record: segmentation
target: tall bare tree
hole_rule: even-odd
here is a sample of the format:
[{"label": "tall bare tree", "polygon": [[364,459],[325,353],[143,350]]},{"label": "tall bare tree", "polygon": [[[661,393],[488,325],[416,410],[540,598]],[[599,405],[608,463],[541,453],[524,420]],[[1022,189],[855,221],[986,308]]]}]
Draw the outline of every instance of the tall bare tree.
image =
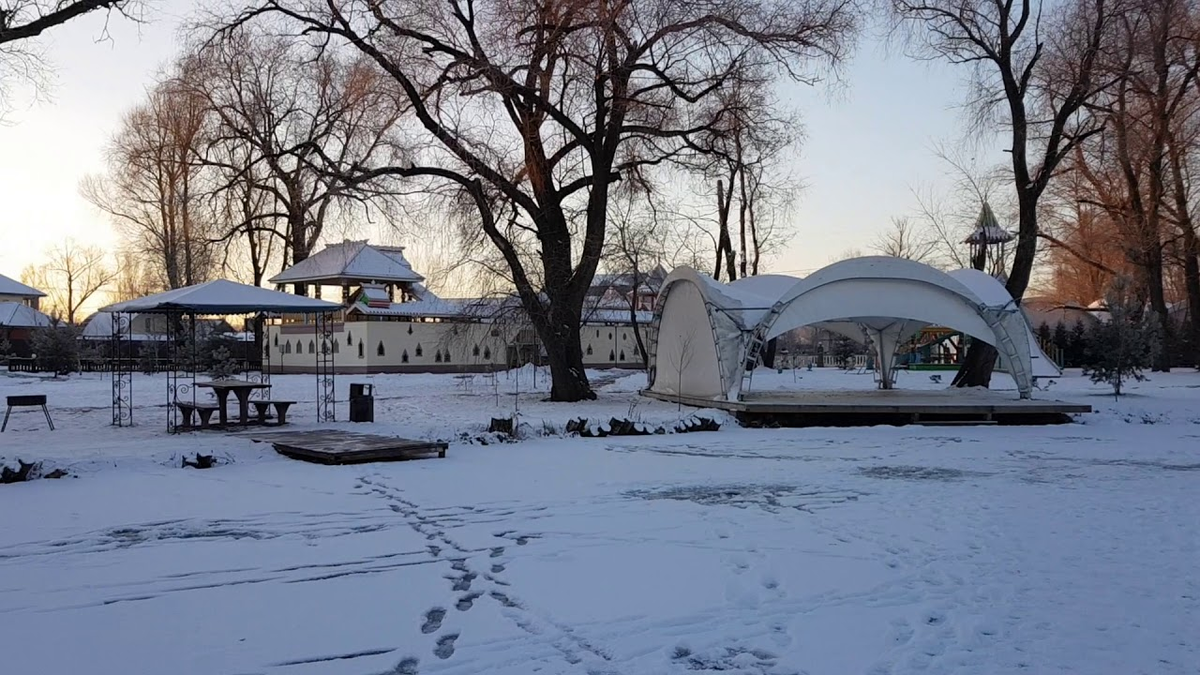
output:
[{"label": "tall bare tree", "polygon": [[105,250],[98,246],[86,246],[69,239],[47,251],[44,264],[30,265],[22,273],[23,282],[46,291],[48,296],[44,305],[44,310],[75,326],[84,306],[113,281],[115,274],[108,262]]},{"label": "tall bare tree", "polygon": [[[399,161],[393,133],[405,107],[392,82],[365,56],[340,50],[315,48],[290,36],[275,36],[249,25],[225,33],[183,60],[191,66],[186,84],[204,100],[215,116],[214,143],[204,158],[205,163],[224,172],[226,196],[242,210],[227,222],[224,239],[242,238],[254,257],[255,277],[260,277],[270,239],[277,237],[282,245],[281,263],[284,267],[307,259],[324,234],[327,223],[359,206],[379,206],[387,196],[384,177],[350,182],[344,178],[355,169]],[[297,284],[295,291],[304,294],[304,284]]]},{"label": "tall bare tree", "polygon": [[112,219],[130,249],[138,251],[152,267],[164,289],[179,288],[208,280],[216,269],[211,236],[215,225],[202,165],[197,160],[197,153],[204,147],[207,110],[203,100],[187,89],[179,86],[175,77],[166,77],[149,92],[147,100],[126,114],[107,151],[108,169],[104,175],[86,177],[80,186],[83,196]]},{"label": "tall bare tree", "polygon": [[[1010,142],[1011,178],[1018,205],[1018,238],[1006,288],[1019,302],[1029,285],[1038,243],[1040,200],[1060,164],[1077,145],[1100,130],[1093,122],[1078,114],[1107,84],[1097,71],[1097,63],[1109,39],[1119,0],[1073,0],[1058,5],[1036,0],[891,0],[894,13],[918,58],[942,60],[971,69],[972,103],[982,124],[999,123]],[[988,385],[995,362],[996,350],[978,340],[973,343],[954,382],[961,386]]]},{"label": "tall bare tree", "polygon": [[[1168,339],[1175,333],[1166,298],[1167,274],[1165,252],[1174,236],[1168,220],[1172,206],[1179,207],[1170,199],[1172,165],[1169,150],[1181,110],[1190,105],[1200,62],[1194,55],[1193,4],[1184,0],[1132,0],[1116,23],[1112,48],[1098,66],[1113,84],[1089,106],[1089,112],[1105,130],[1090,144],[1076,149],[1074,165],[1092,187],[1091,203],[1102,208],[1122,233],[1126,256],[1139,272],[1139,287],[1162,339]],[[1156,351],[1154,370],[1169,371],[1173,354],[1165,345]]]},{"label": "tall bare tree", "polygon": [[[748,64],[770,64],[804,80],[817,68],[841,61],[860,12],[842,0],[810,0],[793,4],[763,0],[640,0],[450,0],[443,2],[348,0],[308,3],[301,0],[266,0],[242,19],[266,14],[281,17],[306,34],[329,37],[373,59],[398,85],[427,144],[402,165],[379,168],[376,172],[455,184],[477,205],[482,232],[503,256],[523,305],[546,348],[552,376],[551,400],[570,401],[594,397],[583,367],[579,333],[583,303],[605,246],[610,186],[686,152],[686,139],[721,124],[724,113],[704,114]],[[497,219],[497,212],[511,213],[513,218]]]}]

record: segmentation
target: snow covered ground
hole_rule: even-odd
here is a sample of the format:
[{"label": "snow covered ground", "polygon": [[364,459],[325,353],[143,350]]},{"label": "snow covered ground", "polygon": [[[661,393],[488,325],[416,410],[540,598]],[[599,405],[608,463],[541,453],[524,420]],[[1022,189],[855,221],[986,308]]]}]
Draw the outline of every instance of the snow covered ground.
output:
[{"label": "snow covered ground", "polygon": [[[165,434],[165,380],[138,376],[134,428],[110,428],[109,381],[97,374],[56,381],[0,374],[0,394],[47,393],[59,431],[47,432],[39,412],[20,410],[0,439],[0,457],[68,470],[70,478],[0,486],[0,624],[2,673],[373,675],[379,673],[763,674],[1040,673],[1200,673],[1200,373],[1178,372],[1133,385],[1119,402],[1073,372],[1040,396],[1085,401],[1098,410],[1067,426],[749,430],[727,423],[720,432],[588,440],[555,435],[573,417],[635,417],[653,425],[675,421],[692,411],[638,398],[639,373],[599,372],[600,400],[577,405],[544,404],[545,372],[495,376],[401,375],[338,378],[339,394],[353,381],[375,382],[377,424],[335,426],[453,441],[446,459],[343,467],[319,466],[288,460],[236,433]],[[820,371],[755,374],[755,387],[870,388],[871,376]],[[526,441],[502,444],[474,442],[492,417],[511,415],[516,401]],[[275,377],[278,395],[311,401],[316,389],[310,376]],[[216,454],[227,462],[211,470],[180,469],[180,456],[196,452]],[[939,388],[925,374],[905,373],[900,387]],[[297,428],[316,427],[311,403],[292,412]]]}]

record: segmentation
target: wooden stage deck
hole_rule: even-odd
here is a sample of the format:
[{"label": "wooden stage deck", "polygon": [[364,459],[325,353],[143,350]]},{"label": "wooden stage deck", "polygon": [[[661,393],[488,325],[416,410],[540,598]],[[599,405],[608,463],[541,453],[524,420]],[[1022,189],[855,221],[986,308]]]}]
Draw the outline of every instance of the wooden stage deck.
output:
[{"label": "wooden stage deck", "polygon": [[997,392],[979,389],[895,390],[795,390],[747,392],[740,401],[724,401],[666,394],[645,390],[642,395],[664,401],[696,407],[720,409],[734,413],[746,425],[795,426],[866,426],[882,424],[1053,424],[1070,422],[1072,414],[1091,412],[1092,406],[1047,399],[1017,399],[1015,392]]},{"label": "wooden stage deck", "polygon": [[254,441],[271,443],[277,452],[295,459],[332,465],[404,460],[444,456],[449,445],[441,442],[416,440],[337,430],[313,430],[309,431],[261,432],[249,435]]}]

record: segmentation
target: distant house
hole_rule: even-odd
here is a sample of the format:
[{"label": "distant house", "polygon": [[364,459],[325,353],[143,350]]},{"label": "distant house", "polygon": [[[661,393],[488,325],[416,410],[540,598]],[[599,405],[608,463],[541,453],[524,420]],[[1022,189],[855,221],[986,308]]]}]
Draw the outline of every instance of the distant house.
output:
[{"label": "distant house", "polygon": [[24,305],[35,310],[40,310],[40,298],[47,297],[45,293],[8,277],[0,273],[0,303],[14,303]]},{"label": "distant house", "polygon": [[9,301],[0,302],[0,342],[6,341],[8,345],[7,353],[0,353],[0,359],[8,356],[29,357],[32,353],[30,341],[32,331],[37,328],[50,326],[54,323],[51,318],[36,309],[27,305]]}]

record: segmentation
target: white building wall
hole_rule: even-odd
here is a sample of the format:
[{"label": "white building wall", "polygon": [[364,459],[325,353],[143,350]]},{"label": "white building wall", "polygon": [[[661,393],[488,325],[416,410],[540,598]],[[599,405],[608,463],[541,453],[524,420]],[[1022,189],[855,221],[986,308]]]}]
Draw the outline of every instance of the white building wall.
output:
[{"label": "white building wall", "polygon": [[[609,325],[584,325],[581,330],[581,344],[584,365],[590,367],[630,367],[639,368],[643,365],[633,326]],[[649,336],[651,328],[639,325],[638,330],[642,336],[646,349],[650,349]]]},{"label": "white building wall", "polygon": [[[440,322],[351,321],[336,326],[333,335],[337,346],[334,352],[334,364],[340,370],[347,372],[437,372],[482,371],[506,368],[514,331],[493,324]],[[581,329],[581,346],[586,367],[641,367],[642,363],[631,326],[588,325]],[[268,326],[266,339],[272,368],[287,371],[314,370],[318,344],[311,325],[289,324]],[[639,327],[649,349],[649,327]]]}]

